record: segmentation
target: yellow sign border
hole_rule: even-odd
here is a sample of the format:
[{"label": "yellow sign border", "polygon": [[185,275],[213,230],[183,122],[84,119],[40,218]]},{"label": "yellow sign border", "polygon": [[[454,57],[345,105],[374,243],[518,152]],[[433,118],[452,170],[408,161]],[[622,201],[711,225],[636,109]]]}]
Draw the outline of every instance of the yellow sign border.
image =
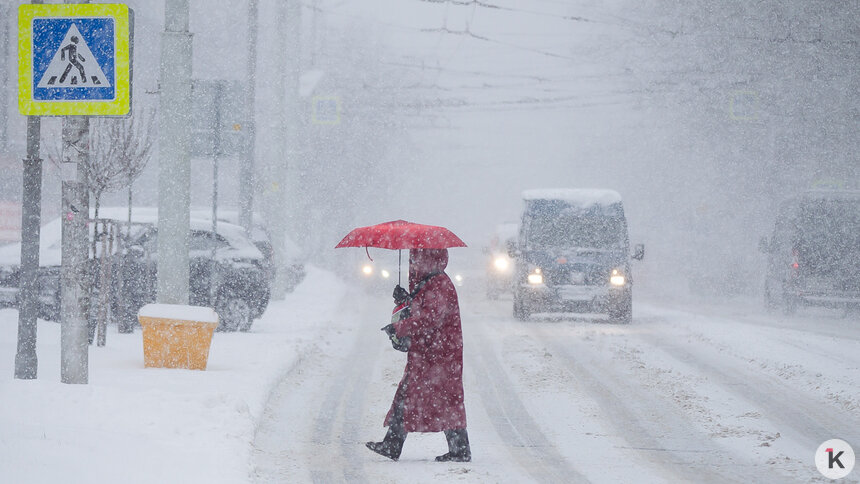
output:
[{"label": "yellow sign border", "polygon": [[[19,6],[18,27],[18,79],[19,93],[18,98],[19,112],[23,115],[46,116],[68,116],[72,115],[91,116],[124,116],[129,114],[131,106],[130,14],[128,6],[124,4],[23,4]],[[32,60],[33,38],[33,18],[54,17],[66,18],[85,17],[112,17],[115,22],[115,99],[100,101],[72,101],[68,100],[40,101],[33,99],[33,69]]]}]

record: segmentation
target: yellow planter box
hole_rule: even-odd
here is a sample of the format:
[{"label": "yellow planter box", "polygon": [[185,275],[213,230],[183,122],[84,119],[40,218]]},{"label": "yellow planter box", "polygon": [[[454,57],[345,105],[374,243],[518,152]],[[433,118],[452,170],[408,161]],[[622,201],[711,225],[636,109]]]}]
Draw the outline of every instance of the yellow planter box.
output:
[{"label": "yellow planter box", "polygon": [[149,304],[140,309],[137,317],[142,327],[144,358],[144,367],[196,369],[205,370],[207,365],[209,351],[214,330],[218,325],[218,317],[214,310],[210,308],[183,305]]}]

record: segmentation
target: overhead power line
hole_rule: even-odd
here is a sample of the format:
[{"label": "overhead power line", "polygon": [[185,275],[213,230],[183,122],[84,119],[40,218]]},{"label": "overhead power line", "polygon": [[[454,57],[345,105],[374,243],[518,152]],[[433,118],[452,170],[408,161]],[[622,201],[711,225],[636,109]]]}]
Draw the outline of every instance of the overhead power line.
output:
[{"label": "overhead power line", "polygon": [[579,16],[574,16],[562,15],[523,9],[508,7],[492,4],[479,0],[418,0],[425,3],[448,4],[457,6],[478,7],[496,10],[523,13],[539,16],[550,17],[565,20],[581,22],[593,22],[590,19]]}]

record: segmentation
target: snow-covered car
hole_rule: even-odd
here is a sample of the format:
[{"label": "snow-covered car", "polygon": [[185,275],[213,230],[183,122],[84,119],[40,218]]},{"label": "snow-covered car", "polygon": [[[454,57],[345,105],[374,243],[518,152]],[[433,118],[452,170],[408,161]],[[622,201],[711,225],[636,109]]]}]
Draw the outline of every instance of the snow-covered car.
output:
[{"label": "snow-covered car", "polygon": [[630,323],[632,315],[632,277],[630,259],[643,259],[645,246],[637,245],[634,254],[630,256],[627,226],[621,196],[614,190],[542,189],[523,192],[524,207],[516,250],[512,251],[516,267],[515,272],[513,312],[516,319],[527,320],[532,313],[552,312],[607,313],[613,322]]},{"label": "snow-covered car", "polygon": [[518,223],[505,223],[497,226],[492,236],[488,247],[484,251],[487,256],[486,267],[486,294],[489,299],[496,299],[502,294],[511,293],[513,286],[514,261],[510,254],[516,246]]},{"label": "snow-covered car", "polygon": [[[305,263],[306,257],[301,247],[290,236],[285,236],[284,244],[285,270],[285,288],[287,292],[292,292],[298,284],[302,282],[306,275]],[[270,282],[274,280],[275,274],[274,253],[270,235],[261,216],[255,213],[252,218],[252,225],[248,237],[265,257],[267,277]],[[218,221],[239,225],[239,212],[235,210],[218,210]],[[191,211],[191,217],[201,219],[211,219],[211,210],[203,209],[196,209]]]},{"label": "snow-covered car", "polygon": [[[60,306],[59,289],[62,233],[61,221],[58,217],[40,228],[39,262],[40,266],[37,278],[37,311],[38,317],[48,320],[59,321]],[[0,297],[2,301],[0,307],[18,307],[18,297],[20,277],[20,265],[21,243],[14,243],[0,247]],[[90,274],[94,273],[94,264],[90,261],[91,267]]]},{"label": "snow-covered car", "polygon": [[771,238],[762,238],[760,247],[768,256],[765,294],[767,305],[772,308],[780,307],[787,313],[794,313],[799,306],[821,306],[847,309],[860,308],[860,191],[840,190],[809,191],[782,203],[779,208]]},{"label": "snow-covered car", "polygon": [[[214,307],[222,320],[221,329],[247,331],[251,327],[253,320],[261,316],[268,304],[270,292],[265,257],[245,235],[243,228],[227,223],[218,223],[216,235],[211,230],[211,220],[191,219],[191,231],[189,235],[190,277],[189,304]],[[157,285],[156,273],[157,261],[157,216],[153,210],[141,210],[135,214],[130,228],[122,215],[123,210],[103,209],[99,219],[114,220],[121,229],[122,243],[115,244],[111,257],[111,301],[113,317],[126,325],[135,323],[137,310],[145,304],[155,301]],[[38,280],[39,318],[58,321],[60,313],[61,220],[55,219],[42,227],[40,247],[40,266]],[[0,293],[13,292],[17,295],[17,275],[20,256],[20,243],[0,248],[0,270],[4,275]],[[88,272],[92,278],[94,290],[99,292],[98,261],[91,258]],[[214,289],[210,288],[210,279],[214,284]]]},{"label": "snow-covered car", "polygon": [[[189,239],[190,276],[189,287],[189,304],[214,307],[221,320],[220,328],[229,331],[248,331],[254,320],[262,315],[269,302],[270,290],[265,257],[247,237],[241,227],[223,222],[217,224],[217,233],[212,233],[211,220],[191,219]],[[128,242],[122,254],[123,286],[117,289],[117,300],[126,302],[129,308],[128,315],[133,317],[141,306],[156,300],[157,240],[157,223],[142,227]]]}]

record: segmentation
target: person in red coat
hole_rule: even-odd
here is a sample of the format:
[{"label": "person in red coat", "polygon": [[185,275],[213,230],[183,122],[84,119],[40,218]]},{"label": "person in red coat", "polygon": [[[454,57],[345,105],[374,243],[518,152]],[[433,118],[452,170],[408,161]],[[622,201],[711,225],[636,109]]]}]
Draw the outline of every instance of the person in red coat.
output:
[{"label": "person in red coat", "polygon": [[393,323],[395,335],[400,341],[408,337],[409,345],[406,368],[384,423],[389,429],[382,442],[368,442],[366,447],[395,461],[399,458],[406,436],[410,432],[444,432],[448,443],[448,453],[436,457],[436,461],[468,462],[472,459],[466,428],[463,383],[463,341],[458,299],[454,285],[444,271],[448,261],[447,249],[411,249],[410,254],[409,277],[410,290],[409,317]]}]

